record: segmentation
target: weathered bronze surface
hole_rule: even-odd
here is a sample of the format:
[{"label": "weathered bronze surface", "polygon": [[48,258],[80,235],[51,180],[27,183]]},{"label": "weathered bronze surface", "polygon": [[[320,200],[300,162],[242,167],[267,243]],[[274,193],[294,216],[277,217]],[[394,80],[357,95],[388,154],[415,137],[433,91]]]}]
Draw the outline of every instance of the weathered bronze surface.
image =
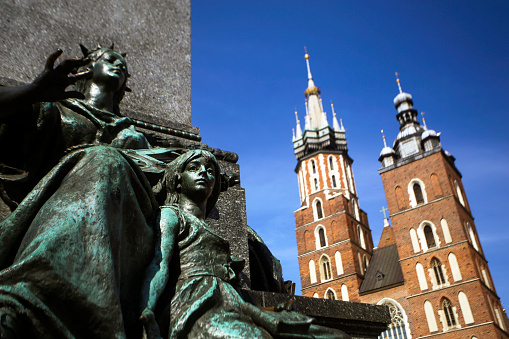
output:
[{"label": "weathered bronze surface", "polygon": [[[85,55],[82,59],[67,59],[54,68],[60,50],[49,57],[43,72],[30,85],[0,89],[0,143],[11,147],[0,147],[0,194],[13,211],[0,225],[0,338],[129,338],[234,337],[256,338],[287,337],[344,337],[344,333],[309,324],[312,319],[289,310],[289,303],[274,308],[275,312],[264,311],[244,301],[238,293],[239,275],[244,263],[231,259],[228,242],[213,232],[203,220],[214,207],[220,191],[238,182],[238,178],[222,174],[214,156],[207,151],[197,150],[183,154],[167,166],[156,158],[169,158],[179,150],[152,148],[144,135],[134,129],[132,119],[120,116],[118,105],[125,92],[128,73],[124,57],[110,48],[82,49]],[[277,265],[259,273],[277,284],[269,288],[277,291],[284,290]],[[263,245],[253,232],[250,241]],[[70,84],[76,84],[76,91],[65,91]],[[163,178],[154,187],[148,182]],[[267,254],[253,246],[251,251]],[[162,194],[166,200],[156,201]]]}]

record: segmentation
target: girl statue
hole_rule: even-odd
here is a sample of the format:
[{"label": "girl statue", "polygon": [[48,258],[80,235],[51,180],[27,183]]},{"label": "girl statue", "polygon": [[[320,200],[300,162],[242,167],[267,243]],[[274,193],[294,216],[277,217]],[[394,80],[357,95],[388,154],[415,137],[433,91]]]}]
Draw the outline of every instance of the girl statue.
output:
[{"label": "girl statue", "polygon": [[276,312],[264,311],[244,301],[234,286],[238,265],[231,257],[228,242],[213,231],[207,226],[205,219],[216,203],[220,190],[219,166],[214,156],[206,150],[192,150],[180,156],[170,164],[165,174],[165,182],[168,193],[165,206],[162,206],[158,220],[160,231],[160,236],[157,242],[155,259],[147,271],[147,279],[145,284],[143,312],[140,318],[144,324],[147,338],[161,338],[161,333],[157,321],[158,301],[164,305],[169,300],[162,300],[168,294],[162,293],[168,288],[172,294],[169,312],[169,325],[168,338],[269,338],[277,337],[292,338],[342,338],[347,337],[344,333],[311,324],[312,319],[300,314],[283,310]]}]

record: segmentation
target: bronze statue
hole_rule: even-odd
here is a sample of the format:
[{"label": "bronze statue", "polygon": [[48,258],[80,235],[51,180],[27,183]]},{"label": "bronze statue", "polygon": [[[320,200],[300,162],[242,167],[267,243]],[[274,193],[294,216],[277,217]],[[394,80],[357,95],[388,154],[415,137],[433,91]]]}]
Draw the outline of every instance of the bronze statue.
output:
[{"label": "bronze statue", "polygon": [[242,299],[235,287],[235,280],[243,265],[231,258],[229,243],[209,228],[205,221],[206,215],[214,206],[220,191],[219,165],[211,153],[201,150],[194,150],[183,154],[171,163],[165,175],[165,182],[168,194],[165,206],[162,206],[159,218],[160,236],[156,246],[155,259],[147,271],[147,279],[144,296],[147,302],[140,318],[144,324],[147,338],[161,338],[160,327],[156,321],[157,303],[169,303],[163,298],[165,288],[170,290],[171,302],[169,310],[163,306],[162,322],[169,316],[169,330],[164,336],[170,338],[272,338],[276,337],[295,338],[338,338],[347,337],[344,333],[311,324],[312,319],[300,314],[280,308],[278,312],[269,312],[260,309]]},{"label": "bronze statue", "polygon": [[[118,104],[124,94],[128,73],[124,57],[112,49],[100,47],[90,51],[84,49],[84,59],[67,59],[54,68],[55,62],[61,51],[51,54],[44,70],[30,85],[0,89],[0,148],[2,198],[9,202],[13,211],[0,225],[0,333],[7,338],[37,337],[72,338],[140,338],[142,329],[139,319],[139,306],[144,270],[152,260],[154,237],[152,217],[156,214],[157,206],[151,186],[143,172],[121,149],[148,147],[146,137],[134,129],[129,119],[118,115]],[[77,83],[77,91],[66,92],[65,87]]]},{"label": "bronze statue", "polygon": [[[281,337],[300,338],[342,338],[344,333],[313,325],[310,318],[279,306],[276,313],[262,310],[242,300],[235,285],[244,263],[231,259],[228,242],[210,230],[204,220],[215,204],[222,186],[219,166],[213,154],[201,150],[189,151],[170,163],[160,186],[167,189],[167,201],[160,208],[145,174],[124,150],[150,147],[144,135],[135,130],[130,119],[120,116],[118,105],[124,94],[128,73],[124,57],[110,48],[87,49],[82,47],[84,59],[67,59],[54,68],[54,63],[62,52],[55,52],[48,58],[44,71],[30,85],[0,89],[0,144],[8,140],[13,147],[0,147],[0,194],[13,211],[0,225],[0,338],[142,338],[230,337],[263,338]],[[65,91],[69,84],[76,84],[76,91]]]}]

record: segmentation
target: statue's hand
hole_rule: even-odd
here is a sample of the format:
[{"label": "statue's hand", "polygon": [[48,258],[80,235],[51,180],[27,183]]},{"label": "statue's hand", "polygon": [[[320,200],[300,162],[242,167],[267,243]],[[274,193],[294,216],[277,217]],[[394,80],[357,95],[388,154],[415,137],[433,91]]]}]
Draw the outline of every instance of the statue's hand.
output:
[{"label": "statue's hand", "polygon": [[90,70],[74,74],[70,73],[75,69],[87,63],[90,60],[84,59],[75,59],[67,58],[61,63],[54,67],[56,59],[62,54],[62,50],[59,49],[48,57],[43,71],[36,78],[32,83],[30,87],[33,95],[34,102],[40,102],[44,101],[48,102],[57,101],[69,98],[78,98],[83,99],[84,95],[77,91],[64,91],[68,86],[73,84],[80,79],[86,79],[92,77],[92,71]]}]

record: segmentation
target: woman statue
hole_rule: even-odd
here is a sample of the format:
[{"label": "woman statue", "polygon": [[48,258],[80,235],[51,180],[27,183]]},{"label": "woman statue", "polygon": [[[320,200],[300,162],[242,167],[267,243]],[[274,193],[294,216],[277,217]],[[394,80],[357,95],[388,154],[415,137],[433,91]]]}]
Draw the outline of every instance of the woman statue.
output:
[{"label": "woman statue", "polygon": [[220,190],[219,166],[214,156],[207,151],[193,150],[180,156],[170,164],[165,174],[165,185],[168,193],[165,206],[162,206],[158,220],[160,232],[156,246],[155,259],[148,269],[144,295],[145,301],[141,319],[144,323],[145,333],[148,338],[161,338],[161,332],[156,319],[158,302],[167,303],[165,289],[170,289],[171,304],[169,312],[163,312],[162,317],[170,315],[168,334],[164,333],[167,338],[270,338],[278,337],[291,338],[348,338],[343,332],[312,325],[311,319],[303,315],[285,310],[274,312],[264,311],[244,301],[232,284],[238,273],[238,262],[232,261],[228,242],[209,228],[205,222],[206,215],[212,210],[218,198]]},{"label": "woman statue", "polygon": [[[118,105],[126,89],[128,73],[124,57],[110,48],[99,48],[89,51],[82,47],[85,56],[82,60],[68,59],[54,67],[61,50],[49,56],[44,70],[30,85],[0,89],[0,141],[5,143],[0,148],[2,197],[14,211],[0,225],[0,338],[140,338],[142,331],[139,307],[144,271],[152,260],[154,239],[152,223],[157,207],[150,185],[139,167],[119,149],[126,148],[146,148],[148,144],[144,136],[133,129],[130,119],[118,115]],[[66,92],[65,87],[75,83],[77,91]]]}]

